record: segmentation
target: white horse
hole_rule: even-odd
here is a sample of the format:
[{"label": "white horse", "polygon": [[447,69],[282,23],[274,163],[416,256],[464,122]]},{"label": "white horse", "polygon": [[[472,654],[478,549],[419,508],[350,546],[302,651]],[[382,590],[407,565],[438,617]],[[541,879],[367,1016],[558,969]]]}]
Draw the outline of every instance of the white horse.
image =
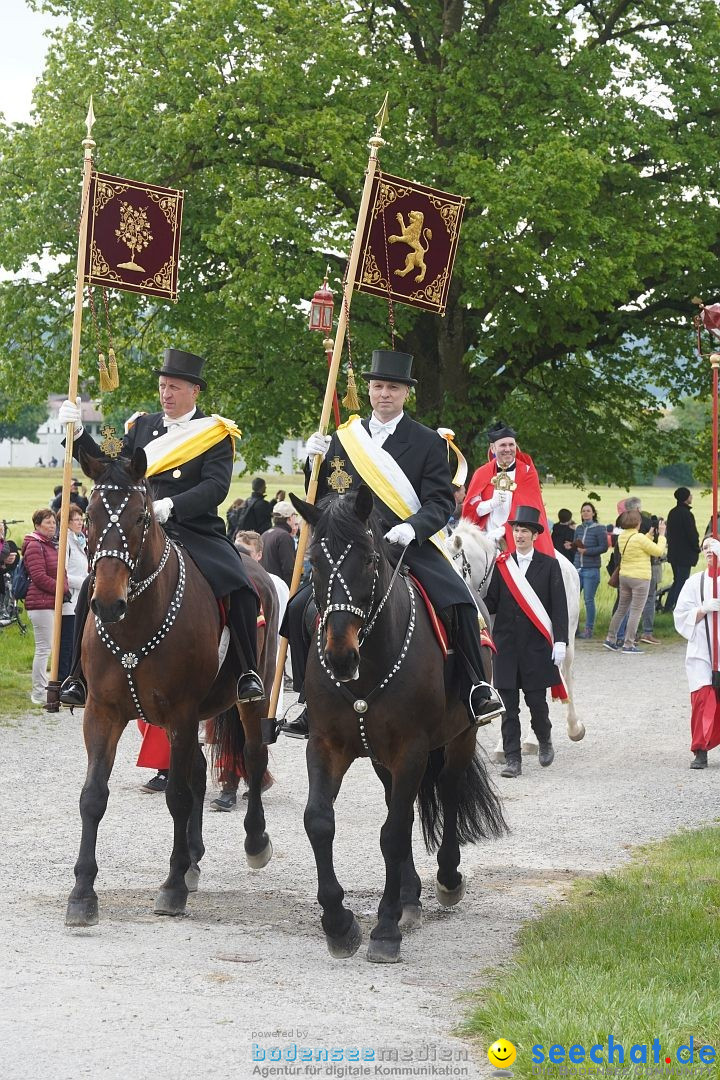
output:
[{"label": "white horse", "polygon": [[[488,537],[483,530],[463,518],[446,542],[446,548],[456,569],[463,577],[473,593],[482,600],[487,590],[492,570],[499,550],[494,539]],[[576,716],[573,686],[574,645],[580,610],[580,579],[575,568],[567,558],[558,557],[566,594],[568,610],[568,639],[566,656],[561,669],[568,693],[567,710],[567,736],[573,741],[583,740],[586,726]],[[522,744],[523,750],[528,753],[537,753],[538,743],[531,727],[524,736]],[[491,757],[499,764],[505,761],[501,738]]]}]

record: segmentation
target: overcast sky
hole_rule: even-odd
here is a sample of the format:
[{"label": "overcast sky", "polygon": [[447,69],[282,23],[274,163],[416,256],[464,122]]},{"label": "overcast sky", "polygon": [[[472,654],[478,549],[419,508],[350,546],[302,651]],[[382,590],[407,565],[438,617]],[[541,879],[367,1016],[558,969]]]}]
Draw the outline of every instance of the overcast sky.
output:
[{"label": "overcast sky", "polygon": [[33,86],[42,72],[47,43],[42,32],[57,21],[47,15],[35,13],[28,8],[24,0],[2,0],[2,41],[0,45],[0,110],[8,121],[26,121],[30,119]]}]

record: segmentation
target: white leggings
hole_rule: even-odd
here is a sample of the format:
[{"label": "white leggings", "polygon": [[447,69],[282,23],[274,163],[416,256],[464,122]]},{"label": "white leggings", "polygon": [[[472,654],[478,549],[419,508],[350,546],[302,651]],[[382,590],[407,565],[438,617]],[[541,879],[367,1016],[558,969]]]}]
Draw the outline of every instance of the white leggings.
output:
[{"label": "white leggings", "polygon": [[33,626],[35,641],[35,649],[32,668],[32,696],[39,698],[45,698],[48,684],[47,673],[48,661],[51,653],[54,618],[54,611],[50,609],[29,610],[27,613]]}]

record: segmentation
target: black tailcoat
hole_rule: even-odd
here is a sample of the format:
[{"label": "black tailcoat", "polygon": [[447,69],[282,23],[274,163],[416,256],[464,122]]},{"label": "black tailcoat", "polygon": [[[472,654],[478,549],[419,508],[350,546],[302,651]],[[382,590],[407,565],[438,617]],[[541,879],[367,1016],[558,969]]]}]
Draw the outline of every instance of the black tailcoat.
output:
[{"label": "black tailcoat", "polygon": [[[159,473],[149,479],[153,499],[172,498],[174,513],[164,526],[167,533],[185,548],[201,570],[217,597],[222,597],[242,588],[252,589],[238,551],[227,537],[224,525],[216,510],[227,496],[232,476],[233,458],[232,440],[228,436],[203,453],[173,470]],[[144,447],[165,433],[162,413],[139,415],[123,440],[123,454],[131,456],[135,449]],[[73,450],[76,457],[79,448],[93,456],[101,456],[101,450],[89,434],[84,430],[82,435],[75,439]],[[202,418],[204,414],[197,408],[192,419]]]},{"label": "black tailcoat", "polygon": [[[434,431],[403,414],[393,434],[387,437],[382,447],[400,466],[416,492],[422,506],[406,520],[415,530],[416,540],[406,550],[404,562],[425,588],[434,606],[439,610],[451,605],[474,603],[463,580],[450,563],[427,539],[446,526],[455,508],[446,441]],[[337,457],[343,462],[342,469],[353,479],[349,491],[355,491],[362,482],[335,432],[319,474],[318,497],[336,493],[328,484],[328,479],[333,470],[333,459]],[[385,531],[400,523],[401,519],[375,495],[375,504]],[[369,432],[369,419],[362,419],[362,424]]]},{"label": "black tailcoat", "polygon": [[[494,615],[493,638],[498,652],[493,656],[494,682],[500,689],[520,687],[524,690],[537,690],[560,683],[559,671],[552,661],[552,650],[547,640],[522,611],[502,577],[499,568],[495,565],[485,600],[489,612]],[[557,559],[535,550],[527,571],[526,580],[532,587],[543,604],[551,620],[554,640],[568,643],[568,615],[566,597],[560,567]]]}]

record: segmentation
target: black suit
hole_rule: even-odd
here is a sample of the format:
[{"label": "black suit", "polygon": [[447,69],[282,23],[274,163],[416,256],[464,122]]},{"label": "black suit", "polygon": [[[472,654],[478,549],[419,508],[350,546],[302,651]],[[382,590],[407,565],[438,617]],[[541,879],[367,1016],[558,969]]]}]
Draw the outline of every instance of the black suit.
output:
[{"label": "black suit", "polygon": [[[462,683],[459,689],[460,697],[467,698],[471,688],[484,680],[477,608],[467,586],[450,561],[428,539],[444,528],[455,508],[446,443],[437,432],[403,415],[393,433],[381,445],[399,464],[418,496],[420,508],[405,520],[415,531],[415,539],[405,550],[404,563],[423,585],[436,609],[440,611],[455,605],[457,624],[455,648],[465,664],[458,672]],[[288,607],[285,625],[291,645],[295,689],[301,690],[309,644],[302,617],[309,595],[309,586],[297,592]],[[336,458],[340,460],[342,470],[351,477],[350,491],[356,490],[363,481],[354,468],[336,433],[332,437],[319,474],[317,498],[338,493],[328,484]],[[385,531],[400,523],[401,519],[375,495],[375,506]],[[361,422],[369,432],[369,419]],[[310,462],[306,466],[306,477],[310,474]]]},{"label": "black suit", "polygon": [[[405,520],[414,528],[416,540],[407,547],[404,562],[424,586],[434,606],[439,610],[454,604],[473,604],[472,598],[463,580],[450,563],[428,539],[446,525],[455,508],[455,503],[447,454],[447,443],[432,429],[419,424],[404,413],[393,434],[387,437],[382,447],[400,466],[415,490],[421,505],[418,511]],[[319,474],[318,497],[335,493],[328,483],[334,458],[338,457],[343,462],[342,469],[352,477],[351,491],[356,490],[361,482],[335,432]],[[400,523],[401,519],[375,496],[375,504],[385,531]],[[369,431],[369,419],[363,419],[363,427]]]},{"label": "black suit", "polygon": [[[175,469],[156,474],[149,481],[153,500],[171,498],[173,502],[172,517],[164,524],[165,532],[187,550],[218,598],[230,596],[230,619],[243,655],[241,662],[243,672],[256,667],[257,612],[259,600],[249,581],[238,550],[227,537],[216,507],[227,497],[232,476],[233,455],[232,442],[229,436],[206,451]],[[136,448],[143,448],[166,433],[162,413],[139,415],[123,439],[122,454],[130,456]],[[72,670],[77,673],[80,666],[80,649],[87,611],[87,578],[77,602]],[[91,456],[102,457],[101,449],[89,434],[85,431],[74,441],[73,452],[76,457],[80,449]],[[203,418],[204,414],[197,408],[192,419]]]},{"label": "black suit", "polygon": [[[549,741],[551,728],[545,689],[560,682],[559,672],[552,660],[552,649],[547,640],[520,608],[496,566],[493,571],[485,601],[489,612],[495,615],[493,636],[497,651],[493,661],[495,683],[507,708],[502,727],[503,741],[506,758],[510,759],[520,757],[519,692],[522,688],[530,712],[533,729],[541,742]],[[540,599],[551,620],[555,641],[568,642],[568,617],[566,597],[560,567],[556,559],[535,550],[527,570],[526,579]],[[517,552],[512,556],[517,562]]]},{"label": "black suit", "polygon": [[[179,469],[155,474],[149,481],[153,499],[171,498],[173,502],[172,516],[164,525],[166,532],[187,550],[208,581],[217,597],[223,597],[239,589],[251,589],[239,552],[227,537],[224,524],[217,511],[218,505],[227,497],[232,476],[233,456],[232,442],[229,435],[205,452],[182,465]],[[136,448],[143,448],[166,433],[162,413],[140,415],[123,439],[123,454],[130,456]],[[89,434],[84,431],[74,444],[74,455],[80,449],[93,456],[101,456],[101,450]],[[203,418],[205,414],[196,409],[193,419]]]}]

